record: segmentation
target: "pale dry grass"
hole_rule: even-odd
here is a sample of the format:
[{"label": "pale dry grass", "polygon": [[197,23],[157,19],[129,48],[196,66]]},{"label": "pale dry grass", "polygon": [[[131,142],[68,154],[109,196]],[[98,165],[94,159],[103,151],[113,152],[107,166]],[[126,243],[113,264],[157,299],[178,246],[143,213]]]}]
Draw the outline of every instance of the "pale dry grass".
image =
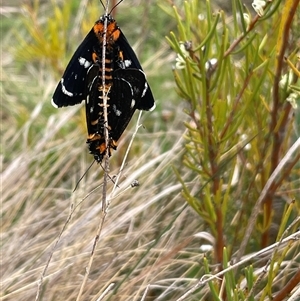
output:
[{"label": "pale dry grass", "polygon": [[[76,139],[80,141],[83,137],[71,132],[68,136],[69,140],[62,143],[54,143],[55,129],[48,127],[43,136],[31,149],[15,157],[6,167],[3,173],[3,220],[2,229],[3,233],[2,262],[3,300],[33,300],[37,289],[37,282],[49,256],[53,245],[69,214],[71,204],[75,205],[81,202],[66,228],[54,253],[44,280],[42,300],[74,300],[76,296],[89,258],[98,221],[101,216],[101,187],[82,202],[83,197],[101,183],[100,166],[94,166],[83,179],[76,191],[71,193],[77,179],[76,174],[82,173],[88,166],[91,156],[79,156],[87,150],[83,147],[75,148],[73,144]],[[186,272],[182,267],[187,264],[192,266],[191,262],[173,261],[192,240],[193,228],[193,215],[188,208],[183,210],[185,204],[180,195],[181,186],[177,184],[170,168],[172,162],[180,152],[180,141],[169,150],[157,156],[156,151],[159,146],[158,138],[154,138],[151,146],[139,157],[130,161],[125,168],[118,190],[119,195],[112,199],[107,218],[97,250],[89,280],[84,291],[84,299],[96,300],[104,289],[112,282],[120,286],[113,300],[132,300],[136,295],[139,299],[148,284],[161,286],[164,291],[164,280],[167,274],[174,273],[173,281]],[[56,114],[56,127],[63,123],[75,113],[76,107]],[[53,160],[40,159],[40,153],[45,158],[53,149],[59,147],[59,155]],[[140,187],[124,190],[136,179],[140,181]],[[165,284],[170,287],[170,278]],[[109,174],[113,175],[118,171],[113,171]],[[41,166],[38,161],[45,161]]]},{"label": "pale dry grass", "polygon": [[[76,191],[72,192],[80,176],[84,174],[93,158],[88,153],[85,143],[85,128],[82,108],[78,106],[56,110],[51,108],[50,99],[56,83],[46,72],[29,65],[22,77],[10,61],[6,66],[2,65],[2,142],[3,151],[2,162],[2,244],[1,248],[2,262],[2,300],[35,300],[38,282],[61,231],[65,227],[45,274],[41,291],[41,300],[75,300],[90,256],[97,226],[101,217],[102,178],[103,172],[99,165],[94,164],[80,183]],[[199,241],[192,236],[202,229],[195,214],[187,206],[180,193],[181,189],[170,166],[182,155],[182,107],[172,113],[173,117],[160,131],[162,122],[160,112],[147,113],[142,116],[142,123],[149,124],[147,128],[140,128],[133,144],[129,159],[122,172],[119,185],[110,205],[88,281],[81,300],[96,300],[111,283],[116,284],[108,296],[113,295],[112,300],[140,300],[148,285],[147,297],[151,299],[159,297],[166,300],[182,294],[183,290],[182,281],[200,269],[198,262],[201,258],[198,253]],[[119,164],[133,133],[132,126],[122,138],[118,149],[111,158],[111,178],[117,174]],[[139,180],[140,186],[135,188],[129,187],[134,180]],[[72,208],[76,208],[69,222],[65,225]],[[114,185],[109,182],[108,196]],[[130,124],[135,125],[136,119]]]}]

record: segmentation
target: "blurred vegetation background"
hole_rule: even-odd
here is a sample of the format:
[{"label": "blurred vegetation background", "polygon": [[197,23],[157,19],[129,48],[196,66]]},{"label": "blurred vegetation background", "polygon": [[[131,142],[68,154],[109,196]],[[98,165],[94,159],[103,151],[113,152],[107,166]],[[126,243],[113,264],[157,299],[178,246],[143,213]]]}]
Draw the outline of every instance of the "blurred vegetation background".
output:
[{"label": "blurred vegetation background", "polygon": [[[258,1],[261,16],[257,15],[249,1],[214,2],[197,0],[177,1],[160,0],[154,1],[124,0],[114,11],[114,16],[139,58],[158,104],[156,110],[142,115],[143,126],[138,131],[122,174],[116,196],[112,199],[91,270],[80,300],[291,300],[300,294],[299,239],[287,239],[299,231],[300,201],[300,134],[299,67],[300,63],[299,0],[265,2]],[[38,300],[76,300],[90,255],[101,212],[103,169],[95,163],[74,190],[76,184],[94,159],[87,151],[84,104],[56,110],[50,102],[54,90],[71,56],[103,11],[100,1],[6,1],[1,4],[1,209],[1,279],[1,300],[35,300],[40,278],[51,255],[40,290]],[[136,113],[110,160],[111,177],[117,175],[137,121]],[[140,187],[130,187],[134,180],[139,180]],[[113,189],[110,182],[107,193]],[[218,273],[218,278],[208,278]],[[107,287],[109,291],[100,298]]]}]

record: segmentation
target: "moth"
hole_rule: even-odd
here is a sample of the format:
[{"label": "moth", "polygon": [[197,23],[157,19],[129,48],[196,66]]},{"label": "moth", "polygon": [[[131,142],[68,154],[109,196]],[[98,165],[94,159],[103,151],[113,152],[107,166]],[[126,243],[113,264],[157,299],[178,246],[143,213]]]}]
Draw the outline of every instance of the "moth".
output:
[{"label": "moth", "polygon": [[[141,110],[152,111],[155,107],[155,101],[144,72],[135,53],[115,20],[110,13],[103,15],[100,19],[96,21],[93,27],[79,46],[72,57],[53,95],[52,104],[57,108],[75,105],[85,101],[87,130],[88,131],[87,142],[89,150],[97,162],[101,163],[108,147],[109,157],[112,149],[116,150],[118,141],[126,128],[136,110]],[[104,120],[103,106],[103,91],[107,96],[107,124]],[[107,22],[105,48],[103,48],[103,40],[105,28],[105,22]],[[109,140],[107,146],[105,139],[105,129],[108,130]],[[103,71],[103,53],[105,51],[105,68]],[[105,84],[103,87],[103,73],[105,77]]]}]

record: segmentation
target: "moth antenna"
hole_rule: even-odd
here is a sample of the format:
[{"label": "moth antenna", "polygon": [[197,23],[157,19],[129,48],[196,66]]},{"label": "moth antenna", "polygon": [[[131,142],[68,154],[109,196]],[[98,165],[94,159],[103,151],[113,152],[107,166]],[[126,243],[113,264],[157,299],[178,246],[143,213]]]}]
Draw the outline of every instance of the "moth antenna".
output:
[{"label": "moth antenna", "polygon": [[79,184],[84,177],[90,169],[94,163],[95,161],[94,159],[88,168],[80,178],[77,183],[73,191],[73,194],[77,188],[79,185]]},{"label": "moth antenna", "polygon": [[116,2],[118,3],[114,5],[110,11],[109,14],[111,14],[114,9],[122,2],[124,1],[122,0],[118,1],[120,2]]},{"label": "moth antenna", "polygon": [[102,5],[105,11],[105,8],[106,10],[104,3],[103,4],[102,0],[100,0],[100,2]]}]

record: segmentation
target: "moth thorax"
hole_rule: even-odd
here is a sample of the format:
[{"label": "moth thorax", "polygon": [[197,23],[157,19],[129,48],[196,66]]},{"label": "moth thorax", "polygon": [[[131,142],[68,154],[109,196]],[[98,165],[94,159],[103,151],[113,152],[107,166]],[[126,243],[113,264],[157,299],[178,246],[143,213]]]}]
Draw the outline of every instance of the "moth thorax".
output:
[{"label": "moth thorax", "polygon": [[[106,43],[108,48],[113,46],[113,45],[120,35],[120,30],[115,21],[116,20],[112,20],[108,22],[106,30]],[[100,20],[96,22],[93,29],[94,29],[94,33],[95,33],[100,43],[103,43],[104,29],[105,31],[104,24],[104,20],[101,20],[100,18]]]}]

